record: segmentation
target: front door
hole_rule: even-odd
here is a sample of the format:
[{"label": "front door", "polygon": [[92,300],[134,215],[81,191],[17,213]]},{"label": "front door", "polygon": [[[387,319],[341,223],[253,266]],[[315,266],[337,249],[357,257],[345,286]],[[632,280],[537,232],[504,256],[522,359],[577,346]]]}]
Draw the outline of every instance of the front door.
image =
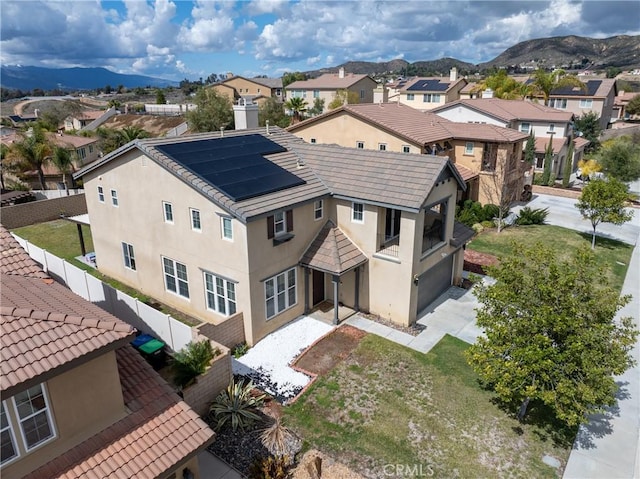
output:
[{"label": "front door", "polygon": [[314,269],[313,272],[312,283],[313,281],[313,304],[314,306],[321,302],[325,300],[324,281],[324,273],[320,271]]}]

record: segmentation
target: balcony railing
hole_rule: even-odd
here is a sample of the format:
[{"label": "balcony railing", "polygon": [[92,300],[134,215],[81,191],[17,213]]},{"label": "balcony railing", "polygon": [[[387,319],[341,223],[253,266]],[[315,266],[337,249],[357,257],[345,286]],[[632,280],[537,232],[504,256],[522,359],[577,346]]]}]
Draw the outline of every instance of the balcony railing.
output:
[{"label": "balcony railing", "polygon": [[390,237],[384,234],[378,234],[377,237],[378,240],[377,245],[377,252],[388,256],[397,257],[399,256],[399,236]]},{"label": "balcony railing", "polygon": [[443,238],[443,230],[444,226],[440,220],[437,220],[433,225],[429,227],[425,227],[423,235],[422,250],[422,254],[428,251],[444,241]]}]

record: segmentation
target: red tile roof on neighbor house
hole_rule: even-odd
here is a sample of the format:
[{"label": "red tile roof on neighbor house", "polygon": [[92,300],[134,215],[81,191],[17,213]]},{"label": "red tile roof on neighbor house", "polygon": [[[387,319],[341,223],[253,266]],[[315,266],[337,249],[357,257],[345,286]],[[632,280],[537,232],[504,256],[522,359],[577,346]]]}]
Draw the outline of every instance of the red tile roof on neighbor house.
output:
[{"label": "red tile roof on neighbor house", "polygon": [[337,73],[328,73],[312,79],[297,81],[286,86],[287,91],[296,90],[323,89],[327,89],[331,90],[348,88],[363,79],[368,78],[375,83],[375,81],[365,74],[361,74],[345,73],[342,77]]},{"label": "red tile roof on neighbor house", "polygon": [[197,453],[213,440],[214,433],[128,343],[134,336],[134,328],[55,282],[42,271],[4,227],[0,226],[0,282],[0,323],[1,391],[6,398],[31,385],[39,383],[65,369],[115,349],[120,380],[127,414],[124,418],[29,474],[28,478],[93,478],[154,477],[166,475],[181,462]]},{"label": "red tile roof on neighbor house", "polygon": [[[536,153],[545,153],[547,148],[549,144],[550,138],[540,137],[541,138],[535,137],[535,149]],[[552,149],[553,153],[558,153],[562,148],[566,142],[566,138],[562,137],[560,138],[554,138],[552,141]]]},{"label": "red tile roof on neighbor house", "polygon": [[474,110],[479,111],[506,122],[517,120],[547,121],[559,123],[564,122],[570,122],[573,117],[573,113],[559,110],[531,101],[519,100],[508,100],[496,98],[477,98],[475,99],[463,99],[448,103],[442,106],[433,109],[430,111],[436,113],[464,106]]},{"label": "red tile roof on neighbor house", "polygon": [[344,233],[344,232],[331,221],[327,221],[325,225],[318,233],[305,252],[300,260],[301,264],[316,269],[332,274],[340,275],[366,262],[367,258],[362,252]]}]

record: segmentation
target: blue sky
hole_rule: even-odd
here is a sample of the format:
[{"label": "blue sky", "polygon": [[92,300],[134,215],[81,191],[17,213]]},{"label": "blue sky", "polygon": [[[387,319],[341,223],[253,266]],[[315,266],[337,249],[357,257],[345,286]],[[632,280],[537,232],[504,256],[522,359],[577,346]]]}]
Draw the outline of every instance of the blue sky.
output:
[{"label": "blue sky", "polygon": [[572,34],[600,38],[621,34],[640,35],[640,4],[638,0],[616,1],[603,0],[499,1],[386,1],[258,0],[236,1],[129,0],[121,1],[75,0],[1,0],[0,5],[0,52],[2,64],[56,67],[100,66],[122,73],[135,73],[176,80],[206,77],[211,73],[231,72],[245,76],[265,75],[279,76],[286,71],[305,71],[335,66],[350,60],[365,61],[385,61],[401,57],[410,62],[451,57],[472,63],[488,62],[510,46],[528,39]]}]

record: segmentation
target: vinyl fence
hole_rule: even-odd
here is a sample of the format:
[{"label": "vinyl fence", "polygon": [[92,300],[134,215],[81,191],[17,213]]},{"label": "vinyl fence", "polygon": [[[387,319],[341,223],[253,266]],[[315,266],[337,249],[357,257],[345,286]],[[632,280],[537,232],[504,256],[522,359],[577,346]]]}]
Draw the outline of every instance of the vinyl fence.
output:
[{"label": "vinyl fence", "polygon": [[48,274],[62,282],[75,293],[131,325],[143,333],[150,334],[162,340],[174,351],[182,349],[188,342],[192,341],[193,336],[191,327],[151,307],[103,282],[81,269],[18,236],[14,235],[16,239],[34,260],[41,264],[43,268]]}]

